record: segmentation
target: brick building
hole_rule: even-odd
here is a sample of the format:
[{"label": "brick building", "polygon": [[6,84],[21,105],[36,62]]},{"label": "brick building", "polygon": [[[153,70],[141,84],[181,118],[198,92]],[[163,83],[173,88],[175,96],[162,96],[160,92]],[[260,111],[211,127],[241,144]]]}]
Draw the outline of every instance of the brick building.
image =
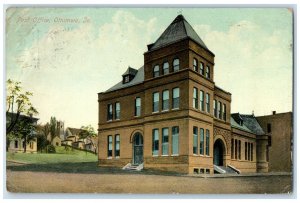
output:
[{"label": "brick building", "polygon": [[269,138],[268,150],[267,159],[269,163],[269,171],[280,171],[291,172],[292,168],[292,147],[293,141],[292,132],[293,134],[292,127],[293,120],[292,117],[292,112],[280,113],[276,113],[274,110],[272,115],[261,116],[257,117],[259,123],[268,136]]},{"label": "brick building", "polygon": [[106,91],[98,94],[99,114],[99,126],[98,130],[99,140],[99,166],[109,166],[142,165],[147,168],[185,173],[207,173],[237,171],[242,172],[267,172],[268,164],[266,160],[267,138],[254,116],[250,115],[231,114],[231,94],[216,86],[214,80],[214,55],[207,47],[183,16],[179,15],[175,19],[155,42],[148,45],[148,51],[144,53],[144,65],[137,70],[129,67],[123,75],[123,80]]}]

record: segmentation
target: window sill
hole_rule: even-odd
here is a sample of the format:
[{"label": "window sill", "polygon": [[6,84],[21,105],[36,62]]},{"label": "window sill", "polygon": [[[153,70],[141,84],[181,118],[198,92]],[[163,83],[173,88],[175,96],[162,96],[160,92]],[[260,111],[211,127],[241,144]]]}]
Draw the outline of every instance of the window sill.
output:
[{"label": "window sill", "polygon": [[140,116],[133,116],[136,118],[142,117]]},{"label": "window sill", "polygon": [[170,155],[161,155],[162,157],[166,157]]},{"label": "window sill", "polygon": [[107,157],[107,159],[112,159],[112,157]]},{"label": "window sill", "polygon": [[171,110],[179,110],[179,108],[174,108]]},{"label": "window sill", "polygon": [[175,157],[180,155],[178,154],[172,154],[171,156]]},{"label": "window sill", "polygon": [[168,109],[166,110],[162,110],[162,112],[168,112],[170,110]]},{"label": "window sill", "polygon": [[152,114],[156,114],[160,112],[158,111],[154,112],[152,112]]},{"label": "window sill", "polygon": [[117,159],[120,159],[120,157],[118,156],[114,157]]},{"label": "window sill", "polygon": [[107,120],[107,122],[112,122],[112,120]]},{"label": "window sill", "polygon": [[158,157],[158,155],[152,155],[152,157]]}]

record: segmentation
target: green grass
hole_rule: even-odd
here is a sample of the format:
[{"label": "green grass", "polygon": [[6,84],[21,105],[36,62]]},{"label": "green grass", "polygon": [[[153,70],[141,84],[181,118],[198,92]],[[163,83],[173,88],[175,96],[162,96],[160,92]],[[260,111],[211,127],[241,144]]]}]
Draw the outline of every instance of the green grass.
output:
[{"label": "green grass", "polygon": [[54,163],[69,163],[90,162],[96,162],[98,157],[94,154],[74,149],[70,149],[66,152],[65,147],[61,146],[63,147],[56,147],[56,153],[51,154],[41,153],[32,154],[30,153],[13,153],[7,152],[6,157],[8,161],[15,161],[34,164],[35,163],[43,164]]}]

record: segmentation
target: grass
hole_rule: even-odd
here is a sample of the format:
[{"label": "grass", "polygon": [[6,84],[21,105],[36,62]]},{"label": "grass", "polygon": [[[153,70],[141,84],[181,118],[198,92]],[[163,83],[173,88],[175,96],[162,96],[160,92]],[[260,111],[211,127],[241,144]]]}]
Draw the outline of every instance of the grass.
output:
[{"label": "grass", "polygon": [[22,162],[30,164],[41,164],[62,163],[71,163],[92,162],[97,162],[97,156],[94,154],[74,149],[65,150],[65,147],[61,146],[62,147],[56,147],[56,153],[51,154],[41,153],[32,154],[30,153],[13,153],[7,152],[6,157],[8,161],[15,161]]}]

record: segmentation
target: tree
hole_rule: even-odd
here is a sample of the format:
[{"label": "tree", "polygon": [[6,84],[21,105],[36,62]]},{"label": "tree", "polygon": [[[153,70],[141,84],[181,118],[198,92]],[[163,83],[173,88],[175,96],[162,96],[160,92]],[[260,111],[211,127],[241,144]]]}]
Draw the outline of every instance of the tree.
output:
[{"label": "tree", "polygon": [[53,140],[56,135],[57,131],[57,122],[55,117],[51,117],[50,120],[50,127],[51,141]]},{"label": "tree", "polygon": [[42,152],[46,147],[49,143],[47,139],[47,137],[50,131],[49,123],[44,124],[46,125],[38,125],[37,128],[37,150],[38,150]]},{"label": "tree", "polygon": [[6,91],[7,95],[6,100],[6,107],[7,105],[6,113],[7,113],[11,112],[12,114],[10,118],[10,121],[7,122],[6,130],[6,134],[10,134],[19,120],[21,112],[22,113],[29,116],[31,116],[39,113],[36,109],[35,109],[30,101],[30,96],[33,96],[33,93],[27,91],[25,92],[23,91],[21,86],[21,82],[15,81],[8,79],[7,82]]},{"label": "tree", "polygon": [[95,132],[94,128],[90,125],[86,126],[82,126],[81,129],[81,130],[79,134],[80,138],[82,139],[94,137],[97,135]]}]

